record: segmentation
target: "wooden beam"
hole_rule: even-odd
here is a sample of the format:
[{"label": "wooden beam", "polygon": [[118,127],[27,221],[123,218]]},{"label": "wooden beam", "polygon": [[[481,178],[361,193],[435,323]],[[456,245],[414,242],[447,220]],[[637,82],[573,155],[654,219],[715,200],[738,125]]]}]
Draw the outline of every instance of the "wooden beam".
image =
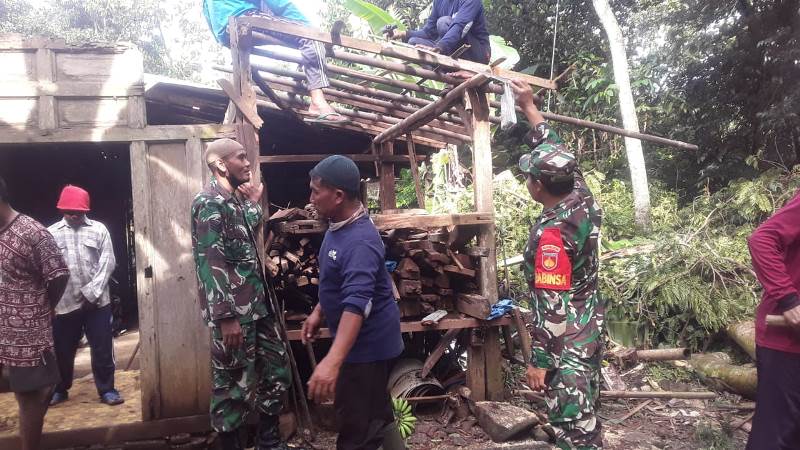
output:
[{"label": "wooden beam", "polygon": [[[428,121],[432,118],[436,117],[451,107],[456,101],[460,101],[466,90],[478,88],[487,82],[488,78],[483,74],[477,74],[470,79],[457,86],[450,91],[443,97],[418,111],[390,128],[380,135],[375,138],[374,143],[379,144],[391,140],[398,136],[409,133],[420,127],[420,124]],[[488,119],[488,106],[487,108],[487,121]]]},{"label": "wooden beam", "polygon": [[[447,56],[424,52],[409,46],[373,42],[342,35],[334,35],[330,32],[261,16],[244,16],[237,19],[239,23],[248,25],[254,28],[272,31],[350,48],[380,55],[404,59],[408,61],[456,70],[463,70],[478,73],[489,73],[489,66],[466,60],[456,60]],[[550,80],[545,79],[503,69],[496,68],[492,71],[496,76],[505,78],[520,79],[533,85],[550,89],[557,89],[556,84]]]},{"label": "wooden beam", "polygon": [[[694,151],[699,150],[699,146],[681,141],[666,138],[654,135],[626,130],[622,128],[567,116],[548,112],[541,112],[543,117],[550,121],[569,124],[584,128],[594,129],[600,131],[662,145]],[[491,101],[489,105],[493,108],[500,108],[500,102],[495,101]],[[490,117],[491,123],[499,123],[501,119],[494,117]],[[516,110],[521,113],[521,110],[517,105]]]},{"label": "wooden beam", "polygon": [[263,121],[258,114],[256,104],[254,101],[251,107],[245,99],[241,97],[232,83],[225,79],[220,79],[216,81],[229,98],[236,106],[240,114],[251,124],[258,129],[263,125]]},{"label": "wooden beam", "polygon": [[411,133],[409,133],[406,138],[406,144],[408,152],[408,160],[411,162],[410,167],[415,186],[415,191],[419,208],[425,209],[425,197],[422,184],[420,177],[418,168],[416,163],[417,159],[415,147]]},{"label": "wooden beam", "polygon": [[292,110],[283,102],[263,79],[260,74],[256,69],[252,69],[252,77],[254,82],[261,91],[261,92],[282,109],[290,113],[297,120],[304,123],[302,117]]},{"label": "wooden beam", "polygon": [[[300,155],[272,155],[259,157],[259,162],[264,164],[299,163],[311,163],[318,162],[330,156],[330,154],[304,154]],[[356,162],[379,162],[382,160],[388,160],[394,163],[409,163],[409,158],[405,155],[394,155],[386,156],[367,154],[345,154],[344,156]],[[421,162],[427,159],[425,156],[416,156],[416,161]]]},{"label": "wooden beam", "polygon": [[196,137],[205,140],[215,139],[225,137],[233,137],[235,133],[231,125],[205,124],[203,125],[150,125],[140,129],[119,126],[107,127],[59,129],[52,130],[47,134],[43,134],[37,130],[25,129],[27,130],[5,129],[0,135],[0,151],[2,151],[2,145],[45,143],[87,143],[98,142],[119,143],[145,141],[150,142],[178,141]]},{"label": "wooden beam", "polygon": [[491,401],[500,401],[504,399],[504,386],[502,364],[502,356],[500,342],[500,328],[495,326],[485,328],[484,343],[484,349],[485,367],[486,373],[485,377],[486,383],[486,400]]},{"label": "wooden beam", "polygon": [[380,155],[382,156],[379,169],[379,175],[380,189],[379,194],[381,210],[385,211],[389,209],[396,209],[396,192],[394,168],[394,164],[385,160],[384,158],[393,154],[393,144],[390,142],[381,143]]},{"label": "wooden beam", "polygon": [[442,214],[438,215],[424,214],[417,215],[409,214],[385,214],[373,215],[372,219],[376,226],[380,230],[386,230],[400,228],[417,228],[422,229],[446,227],[460,225],[487,225],[495,223],[493,213],[470,213],[468,214]]},{"label": "wooden beam", "polygon": [[426,359],[423,365],[420,375],[422,378],[426,378],[435,365],[441,358],[446,350],[448,349],[450,344],[458,335],[461,331],[461,329],[452,329],[447,331],[444,335],[440,337],[439,341],[434,349]]},{"label": "wooden beam", "polygon": [[[488,119],[489,108],[486,95],[471,88],[468,92],[473,119],[473,183],[476,211],[488,214],[494,212],[493,193],[493,163],[491,151],[491,131]],[[478,235],[478,246],[489,249],[489,256],[480,259],[479,276],[479,285],[481,289],[481,293],[492,305],[498,301],[495,238],[495,225],[492,223],[482,227]]]},{"label": "wooden beam", "polygon": [[[401,322],[401,333],[443,330],[458,329],[475,328],[487,326],[496,326],[507,325],[511,323],[510,317],[503,317],[490,321],[485,321],[472,318],[464,318],[455,313],[450,313],[447,318],[441,320],[437,323],[429,326],[422,325],[422,321]],[[297,329],[288,331],[289,340],[293,341],[301,339],[301,330]],[[319,338],[323,339],[327,339],[331,338],[330,330],[327,328],[321,328]]]},{"label": "wooden beam", "polygon": [[[207,414],[122,424],[105,427],[72,429],[60,431],[44,432],[42,436],[41,450],[51,450],[76,447],[107,446],[119,445],[129,441],[140,441],[157,439],[184,433],[195,434],[204,433],[211,431],[210,422]],[[0,436],[0,449],[18,449],[22,446],[17,434]],[[164,440],[163,448],[170,448]]]}]

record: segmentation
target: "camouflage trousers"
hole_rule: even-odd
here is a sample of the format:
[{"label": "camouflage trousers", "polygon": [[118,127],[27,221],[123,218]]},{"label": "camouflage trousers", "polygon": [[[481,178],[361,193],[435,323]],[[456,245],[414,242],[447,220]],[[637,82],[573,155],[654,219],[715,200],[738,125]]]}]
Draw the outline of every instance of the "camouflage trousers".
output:
[{"label": "camouflage trousers", "polygon": [[545,392],[545,398],[548,410],[548,418],[556,433],[556,445],[563,450],[586,450],[599,449],[603,448],[601,424],[595,413],[595,406],[600,393],[600,367],[594,364],[580,364],[585,367],[576,368],[572,367],[563,367],[553,372],[548,373],[547,383],[548,387]]},{"label": "camouflage trousers", "polygon": [[291,375],[286,348],[279,334],[272,318],[264,318],[242,325],[243,344],[239,349],[231,350],[223,346],[221,329],[217,326],[212,329],[211,357],[212,363],[212,382],[213,388],[210,407],[211,425],[216,432],[227,432],[235,430],[246,424],[250,415],[255,412],[267,415],[276,415],[280,413],[282,396],[287,390],[291,382]]}]

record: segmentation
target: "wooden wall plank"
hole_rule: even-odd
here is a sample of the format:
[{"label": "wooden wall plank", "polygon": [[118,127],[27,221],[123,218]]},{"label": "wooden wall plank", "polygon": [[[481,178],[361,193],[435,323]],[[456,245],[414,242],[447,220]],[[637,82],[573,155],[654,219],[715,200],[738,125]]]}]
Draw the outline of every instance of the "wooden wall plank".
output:
[{"label": "wooden wall plank", "polygon": [[[199,321],[188,320],[188,322],[195,325],[193,329],[194,333],[194,341],[196,348],[195,371],[198,375],[197,379],[195,396],[198,400],[198,406],[203,412],[208,410],[212,388],[210,366],[210,333],[208,328]],[[193,138],[186,141],[186,161],[189,199],[193,199],[195,194],[201,191],[210,176],[210,172],[204,162],[202,156],[206,145],[200,138]],[[197,298],[197,290],[196,277],[192,276],[193,286],[193,298]],[[199,304],[196,304],[196,313],[199,314]],[[194,275],[194,266],[192,261],[191,268]]]},{"label": "wooden wall plank", "polygon": [[[0,144],[53,143],[74,143],[97,142],[116,143],[138,141],[158,142],[181,141],[194,137],[198,137],[202,139],[212,139],[226,137],[235,138],[235,131],[233,126],[216,124],[194,125],[169,125],[147,126],[142,129],[132,129],[127,126],[97,127],[89,127],[54,130],[50,133],[42,134],[31,129],[19,129],[13,124],[33,120],[35,125],[36,99],[27,99],[14,103],[19,108],[5,107],[5,100],[0,106],[0,129],[5,117],[13,127],[0,133]],[[32,120],[28,111],[34,111]]]},{"label": "wooden wall plank", "polygon": [[[152,265],[154,276],[155,321],[159,358],[158,375],[161,401],[159,418],[177,417],[202,413],[207,406],[206,397],[198,397],[198,392],[208,386],[209,370],[198,370],[198,360],[208,361],[209,351],[207,338],[198,343],[199,329],[205,325],[201,321],[194,263],[191,252],[191,219],[187,211],[195,194],[192,178],[202,180],[202,173],[193,173],[187,161],[186,143],[179,143],[148,144],[148,172],[151,194],[150,212],[152,237],[158,237],[158,245],[154,245]],[[199,169],[200,165],[193,161],[194,170]]]},{"label": "wooden wall plank", "polygon": [[140,348],[140,377],[143,420],[150,420],[160,417],[160,393],[158,340],[156,330],[156,310],[152,272],[153,247],[151,221],[151,202],[150,179],[148,169],[148,150],[146,142],[131,142],[130,151],[135,238],[137,296],[139,316]]},{"label": "wooden wall plank", "polygon": [[[128,98],[62,98],[57,102],[56,109],[58,116],[58,127],[99,126],[120,126],[128,124]],[[40,118],[42,113],[40,110]]]}]

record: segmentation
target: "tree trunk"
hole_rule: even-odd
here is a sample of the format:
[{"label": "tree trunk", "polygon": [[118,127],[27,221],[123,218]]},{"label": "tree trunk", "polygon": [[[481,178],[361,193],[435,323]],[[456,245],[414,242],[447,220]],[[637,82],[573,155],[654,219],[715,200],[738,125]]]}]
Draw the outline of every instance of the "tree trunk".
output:
[{"label": "tree trunk", "polygon": [[[611,8],[608,0],[592,0],[595,10],[604,28],[608,38],[611,52],[615,82],[618,88],[620,107],[623,125],[626,130],[639,132],[638,121],[630,83],[629,71],[622,32]],[[650,198],[646,170],[641,141],[633,138],[625,138],[626,152],[631,178],[635,210],[635,221],[637,226],[646,230],[650,228]]]},{"label": "tree trunk", "polygon": [[710,354],[699,354],[693,355],[689,363],[692,368],[698,373],[705,382],[712,385],[717,388],[723,388],[754,400],[757,388],[757,371],[755,367],[750,367],[740,366],[732,364],[731,359],[726,353],[712,353]]}]

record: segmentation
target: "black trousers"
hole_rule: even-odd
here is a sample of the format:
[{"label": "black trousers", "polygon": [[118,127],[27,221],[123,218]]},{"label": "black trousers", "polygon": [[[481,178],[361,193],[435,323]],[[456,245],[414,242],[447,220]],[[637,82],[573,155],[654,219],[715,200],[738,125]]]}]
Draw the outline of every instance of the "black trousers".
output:
[{"label": "black trousers", "polygon": [[345,363],[341,368],[337,382],[334,403],[339,429],[337,441],[337,450],[375,450],[382,446],[386,435],[394,424],[394,414],[387,386],[389,374],[396,360],[387,360],[367,363]]},{"label": "black trousers", "polygon": [[66,393],[72,386],[74,371],[74,361],[79,343],[84,331],[91,349],[91,363],[94,380],[99,396],[114,389],[114,381],[115,363],[113,354],[112,313],[110,304],[101,308],[92,310],[84,310],[80,309],[63,315],[56,315],[53,324],[53,334],[56,357],[62,382],[56,386],[56,392]]},{"label": "black trousers", "polygon": [[800,355],[756,346],[758,380],[756,409],[752,428],[746,450],[787,450],[800,448]]}]

